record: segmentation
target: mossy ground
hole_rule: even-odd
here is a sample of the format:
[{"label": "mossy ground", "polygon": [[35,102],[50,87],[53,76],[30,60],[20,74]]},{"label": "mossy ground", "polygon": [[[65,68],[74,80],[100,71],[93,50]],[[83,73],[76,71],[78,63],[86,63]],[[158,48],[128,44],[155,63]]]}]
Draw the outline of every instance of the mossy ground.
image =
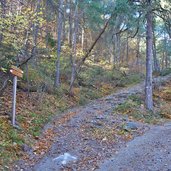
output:
[{"label": "mossy ground", "polygon": [[144,101],[145,98],[143,94],[133,95],[130,96],[124,103],[119,105],[118,107],[114,109],[114,113],[125,115],[126,115],[131,119],[142,122],[152,124],[158,124],[164,122],[165,122],[169,119],[171,119],[171,81],[164,86],[164,87],[157,89],[155,89],[153,93],[154,103],[154,111],[150,111],[146,110],[145,106]]}]

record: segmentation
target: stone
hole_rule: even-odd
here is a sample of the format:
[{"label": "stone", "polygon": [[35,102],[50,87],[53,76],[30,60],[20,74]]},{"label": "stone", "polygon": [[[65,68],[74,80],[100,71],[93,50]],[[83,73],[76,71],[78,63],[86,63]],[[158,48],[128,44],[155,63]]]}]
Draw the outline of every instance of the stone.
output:
[{"label": "stone", "polygon": [[31,153],[33,152],[33,149],[29,146],[27,144],[23,144],[21,147],[24,152]]},{"label": "stone", "polygon": [[76,162],[77,161],[77,157],[73,156],[72,155],[68,153],[64,153],[63,155],[58,156],[58,157],[53,159],[54,162],[55,160],[58,164],[65,165],[71,162]]},{"label": "stone", "polygon": [[133,130],[137,130],[139,128],[139,124],[135,122],[127,122],[125,126],[124,124],[124,128],[123,126],[124,130],[128,131]]}]

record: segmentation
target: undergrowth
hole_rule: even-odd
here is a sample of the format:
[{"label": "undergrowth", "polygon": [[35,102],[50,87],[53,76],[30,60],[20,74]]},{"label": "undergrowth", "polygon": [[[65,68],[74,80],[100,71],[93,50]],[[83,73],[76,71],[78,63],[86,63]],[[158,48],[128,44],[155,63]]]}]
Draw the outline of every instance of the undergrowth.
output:
[{"label": "undergrowth", "polygon": [[171,74],[171,68],[165,68],[167,69],[163,69],[160,73],[161,76],[165,76]]},{"label": "undergrowth", "polygon": [[[23,156],[23,151],[22,149],[23,145],[33,146],[39,136],[44,125],[49,122],[53,115],[66,111],[66,110],[75,106],[85,105],[90,101],[110,94],[114,92],[119,88],[129,86],[135,84],[139,82],[143,79],[143,74],[131,73],[126,74],[121,71],[111,69],[107,69],[103,67],[97,66],[89,66],[82,69],[85,71],[81,72],[78,79],[75,84],[73,89],[74,95],[73,97],[68,96],[68,91],[69,87],[66,75],[61,76],[62,80],[62,84],[60,88],[55,89],[51,91],[42,88],[41,85],[49,86],[52,82],[51,78],[47,78],[47,74],[52,75],[50,69],[45,70],[40,73],[35,73],[34,68],[30,69],[29,73],[31,80],[30,84],[34,87],[29,94],[25,91],[26,83],[22,81],[20,85],[21,90],[18,88],[17,97],[17,112],[16,119],[20,129],[15,129],[11,126],[10,119],[6,115],[2,115],[0,118],[0,168],[7,169],[8,171],[8,165],[22,156]],[[1,106],[3,106],[4,113],[9,113],[11,109],[11,96],[12,90],[10,86],[4,94],[4,97],[0,100],[2,101]],[[63,66],[64,69],[68,69]],[[26,78],[24,75],[24,81]]]},{"label": "undergrowth", "polygon": [[171,119],[171,90],[170,92],[171,85],[169,82],[165,87],[159,90],[156,89],[154,92],[153,96],[154,100],[154,108],[153,112],[151,111],[146,110],[144,102],[144,97],[142,94],[134,95],[129,96],[127,100],[123,103],[119,105],[114,109],[114,113],[115,113],[123,115],[127,115],[130,119],[134,120],[151,124],[156,124],[160,123],[165,122],[168,120],[166,119]]}]

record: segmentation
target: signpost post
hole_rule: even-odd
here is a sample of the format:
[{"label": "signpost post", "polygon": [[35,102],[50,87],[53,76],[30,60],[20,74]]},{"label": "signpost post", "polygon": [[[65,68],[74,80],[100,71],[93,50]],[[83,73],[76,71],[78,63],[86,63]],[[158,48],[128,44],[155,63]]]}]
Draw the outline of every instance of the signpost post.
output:
[{"label": "signpost post", "polygon": [[11,66],[11,67],[10,71],[13,76],[14,76],[13,79],[13,91],[12,106],[12,125],[15,126],[16,126],[15,122],[16,112],[16,99],[17,85],[17,77],[22,78],[23,76],[23,71],[15,66]]}]

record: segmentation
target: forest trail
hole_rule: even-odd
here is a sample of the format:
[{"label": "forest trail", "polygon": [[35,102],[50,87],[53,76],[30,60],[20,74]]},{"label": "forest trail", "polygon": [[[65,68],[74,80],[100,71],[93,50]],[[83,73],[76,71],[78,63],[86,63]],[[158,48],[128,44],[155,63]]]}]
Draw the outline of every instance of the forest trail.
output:
[{"label": "forest trail", "polygon": [[170,171],[171,169],[171,122],[170,124],[166,124],[163,126],[157,126],[153,128],[142,136],[138,137],[137,136],[134,140],[127,143],[127,146],[119,151],[118,154],[109,160],[104,162],[97,171]]},{"label": "forest trail", "polygon": [[[156,144],[161,138],[157,135],[165,135],[162,138],[167,144],[166,147],[171,147],[171,146],[167,146],[171,142],[166,140],[170,139],[169,131],[171,128],[169,125],[156,127],[130,120],[126,115],[117,115],[112,112],[116,107],[116,106],[124,102],[130,95],[137,94],[144,92],[144,83],[141,83],[132,87],[123,89],[109,96],[94,101],[83,107],[72,109],[53,119],[53,121],[46,126],[44,132],[53,132],[53,137],[44,136],[44,140],[40,139],[39,146],[42,142],[42,146],[47,146],[49,140],[51,144],[46,153],[42,152],[38,147],[34,149],[34,154],[30,155],[30,160],[27,162],[20,161],[14,168],[15,171],[22,169],[28,171],[53,171],[51,170],[60,171],[87,171],[99,169],[99,165],[102,170],[107,170],[108,166],[107,167],[105,162],[104,165],[100,166],[102,162],[110,158],[121,150],[121,155],[118,156],[123,160],[122,157],[129,158],[129,148],[130,148],[130,154],[136,158],[136,153],[131,152],[134,144],[140,143],[142,137],[135,138],[143,134],[142,138],[142,144],[147,142],[147,149],[149,144],[156,140]],[[68,153],[75,157],[73,161],[62,164],[61,161],[56,160],[64,153]],[[122,135],[123,125],[132,124],[133,121],[133,127],[137,127],[132,131]],[[157,84],[171,79],[171,75],[164,77],[159,77],[154,80]],[[161,151],[152,151],[158,155],[157,161],[161,163],[160,153],[164,154],[166,151],[165,150]],[[130,142],[130,147],[129,147],[125,147],[128,141],[133,139],[136,139]],[[125,157],[121,149],[128,151]],[[151,141],[145,141],[147,137],[151,137]],[[110,163],[111,167],[113,162],[107,161],[107,165]],[[160,141],[156,148],[160,148]],[[149,145],[149,149],[153,149],[155,142],[153,147]],[[145,135],[144,133],[149,130],[151,131]],[[155,132],[154,136],[150,136]],[[150,150],[148,157],[150,157]],[[166,148],[164,147],[161,150]]]}]

